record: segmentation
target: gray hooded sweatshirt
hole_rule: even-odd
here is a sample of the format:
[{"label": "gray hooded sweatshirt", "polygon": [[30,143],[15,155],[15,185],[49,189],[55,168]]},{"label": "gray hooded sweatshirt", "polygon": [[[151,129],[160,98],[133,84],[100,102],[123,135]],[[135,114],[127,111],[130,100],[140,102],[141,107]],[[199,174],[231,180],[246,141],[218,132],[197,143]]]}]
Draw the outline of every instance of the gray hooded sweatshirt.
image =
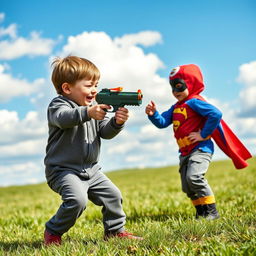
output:
[{"label": "gray hooded sweatshirt", "polygon": [[50,182],[56,175],[60,171],[71,171],[75,172],[79,175],[90,178],[91,174],[101,168],[98,164],[101,143],[100,138],[106,139],[110,139],[117,135],[122,129],[124,125],[117,125],[114,118],[110,118],[106,117],[102,120],[91,119],[88,115],[86,106],[80,106],[64,96],[58,96],[51,101],[48,108],[48,122],[49,132],[48,143],[46,149],[46,156],[44,162],[46,167],[45,171],[47,181]]}]

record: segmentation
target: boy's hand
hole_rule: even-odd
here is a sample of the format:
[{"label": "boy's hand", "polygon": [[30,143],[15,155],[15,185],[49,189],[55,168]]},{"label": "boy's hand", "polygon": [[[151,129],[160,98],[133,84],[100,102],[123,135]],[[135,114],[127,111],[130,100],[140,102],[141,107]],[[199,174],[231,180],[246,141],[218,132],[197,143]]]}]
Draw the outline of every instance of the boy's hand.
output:
[{"label": "boy's hand", "polygon": [[155,113],[156,109],[156,106],[154,102],[152,101],[146,106],[145,113],[150,116],[151,116]]},{"label": "boy's hand", "polygon": [[205,139],[201,137],[201,130],[197,131],[199,132],[191,132],[188,136],[189,140],[193,143],[200,141],[202,141]]},{"label": "boy's hand", "polygon": [[115,119],[117,124],[120,125],[124,124],[128,119],[129,118],[129,114],[128,109],[124,108],[125,107],[120,107],[115,113]]},{"label": "boy's hand", "polygon": [[87,112],[89,117],[94,119],[97,120],[103,120],[106,114],[105,108],[106,109],[110,109],[112,108],[108,105],[104,104],[100,104],[96,105],[93,105],[95,106],[88,107]]}]

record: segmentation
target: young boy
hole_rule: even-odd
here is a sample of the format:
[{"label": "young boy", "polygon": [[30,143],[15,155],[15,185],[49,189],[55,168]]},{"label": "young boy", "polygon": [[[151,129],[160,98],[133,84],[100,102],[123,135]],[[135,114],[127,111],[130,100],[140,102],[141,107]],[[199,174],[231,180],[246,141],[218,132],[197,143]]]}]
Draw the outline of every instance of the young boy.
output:
[{"label": "young boy", "polygon": [[100,138],[106,139],[110,139],[114,137],[122,130],[129,116],[127,108],[120,108],[116,111],[115,116],[110,119],[106,116],[105,108],[109,110],[110,106],[102,104],[98,105],[95,101],[100,73],[97,67],[93,63],[86,59],[73,56],[69,56],[62,59],[58,58],[54,60],[53,64],[52,81],[59,96],[53,99],[49,105],[48,110],[48,118],[49,134],[48,143],[46,149],[45,165],[47,183],[53,191],[60,194],[63,202],[56,213],[46,224],[44,239],[46,245],[54,244],[61,245],[61,236],[71,228],[85,209],[89,198],[95,204],[102,207],[104,230],[105,231],[104,238],[107,239],[112,236],[133,239],[142,239],[124,230],[126,216],[122,207],[122,197],[118,188],[101,172],[101,168],[98,164],[100,149]]},{"label": "young boy", "polygon": [[207,170],[214,151],[214,146],[211,138],[212,136],[218,145],[228,156],[232,158],[237,169],[247,167],[245,160],[251,157],[250,153],[246,149],[221,118],[222,114],[217,108],[207,102],[199,95],[204,89],[203,78],[199,67],[193,64],[179,66],[173,69],[170,74],[169,80],[174,97],[179,101],[169,109],[161,114],[156,110],[156,104],[152,101],[147,106],[145,111],[148,116],[150,121],[158,128],[164,128],[173,123],[174,135],[177,141],[179,147],[180,157],[180,168],[179,170],[181,179],[182,189],[191,200],[196,209],[196,218],[203,217],[212,220],[220,217],[216,208],[215,198],[211,188],[204,176]]}]

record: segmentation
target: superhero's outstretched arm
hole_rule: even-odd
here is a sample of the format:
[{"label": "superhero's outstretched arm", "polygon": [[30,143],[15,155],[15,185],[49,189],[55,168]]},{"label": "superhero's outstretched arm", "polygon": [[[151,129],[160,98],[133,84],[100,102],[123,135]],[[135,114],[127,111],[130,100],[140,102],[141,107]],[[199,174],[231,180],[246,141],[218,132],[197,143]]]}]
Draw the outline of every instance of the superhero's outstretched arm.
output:
[{"label": "superhero's outstretched arm", "polygon": [[148,116],[149,119],[156,127],[161,128],[165,128],[169,126],[172,122],[172,115],[174,107],[173,106],[168,110],[166,111],[161,114],[157,111],[155,111],[155,112],[152,116]]}]

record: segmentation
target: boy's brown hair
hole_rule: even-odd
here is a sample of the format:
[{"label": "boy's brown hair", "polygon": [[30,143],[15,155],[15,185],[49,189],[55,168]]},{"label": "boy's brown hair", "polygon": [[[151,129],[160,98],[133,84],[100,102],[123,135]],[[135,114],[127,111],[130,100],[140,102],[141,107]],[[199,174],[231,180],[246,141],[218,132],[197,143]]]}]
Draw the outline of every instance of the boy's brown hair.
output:
[{"label": "boy's brown hair", "polygon": [[62,94],[62,84],[64,83],[68,83],[72,85],[74,85],[76,81],[78,81],[82,79],[86,79],[94,81],[99,80],[100,76],[100,72],[98,68],[90,61],[84,58],[82,58],[75,56],[68,56],[64,58],[58,58],[60,57],[55,58],[52,63],[53,68],[52,77],[52,81],[56,90],[58,94]]}]

